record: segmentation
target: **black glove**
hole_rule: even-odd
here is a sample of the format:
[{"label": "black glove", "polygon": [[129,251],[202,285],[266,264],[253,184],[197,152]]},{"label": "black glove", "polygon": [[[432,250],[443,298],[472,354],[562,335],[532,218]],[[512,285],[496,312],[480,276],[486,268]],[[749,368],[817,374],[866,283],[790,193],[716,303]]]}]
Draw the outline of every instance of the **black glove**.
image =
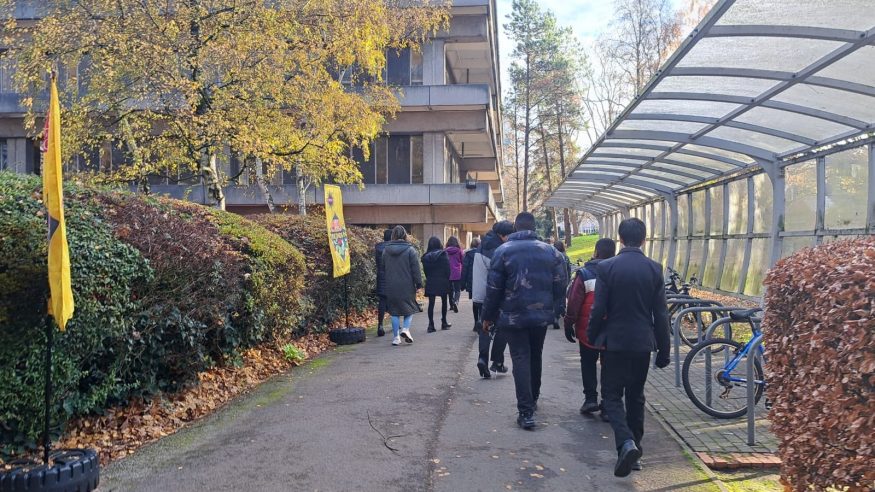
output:
[{"label": "black glove", "polygon": [[572,343],[577,343],[575,330],[573,324],[569,323],[565,323],[565,336],[568,341]]},{"label": "black glove", "polygon": [[667,367],[670,363],[670,355],[667,350],[664,352],[657,352],[656,360],[655,363],[656,367],[661,369]]}]

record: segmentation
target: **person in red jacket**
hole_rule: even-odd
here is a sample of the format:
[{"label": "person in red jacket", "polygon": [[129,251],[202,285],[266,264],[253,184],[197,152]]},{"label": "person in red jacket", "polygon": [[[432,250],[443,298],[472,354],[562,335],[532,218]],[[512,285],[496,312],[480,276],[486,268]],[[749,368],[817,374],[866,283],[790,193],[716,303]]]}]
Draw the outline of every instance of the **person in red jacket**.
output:
[{"label": "person in red jacket", "polygon": [[614,240],[607,238],[602,238],[597,241],[593,258],[585,264],[583,268],[578,269],[567,295],[567,308],[564,320],[565,334],[569,342],[579,343],[581,370],[585,400],[580,410],[581,414],[587,415],[601,409],[602,420],[608,421],[609,418],[598,401],[598,382],[596,365],[600,357],[600,350],[589,343],[587,336],[587,331],[592,307],[595,297],[596,267],[600,261],[613,257],[616,253],[616,244]]}]

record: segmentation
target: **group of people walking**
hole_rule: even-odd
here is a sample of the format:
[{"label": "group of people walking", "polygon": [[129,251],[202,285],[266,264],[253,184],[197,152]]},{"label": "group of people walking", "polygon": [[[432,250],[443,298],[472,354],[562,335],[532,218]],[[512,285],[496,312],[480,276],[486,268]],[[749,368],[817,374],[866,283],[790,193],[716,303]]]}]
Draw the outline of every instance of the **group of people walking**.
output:
[{"label": "group of people walking", "polygon": [[[499,221],[481,240],[475,239],[464,254],[455,236],[450,238],[445,249],[438,237],[432,237],[421,260],[414,246],[406,241],[406,231],[400,225],[387,232],[386,241],[377,245],[378,292],[380,296],[379,335],[383,335],[382,322],[385,311],[391,315],[394,345],[414,342],[409,332],[412,315],[420,310],[415,294],[423,285],[419,262],[425,272],[425,293],[429,300],[429,332],[436,331],[433,314],[436,298],[442,298],[441,329],[449,329],[447,306],[457,313],[460,290],[466,290],[473,305],[474,329],[479,335],[477,368],[483,378],[491,378],[491,372],[505,373],[504,349],[509,346],[516,394],[519,427],[534,430],[541,386],[542,354],[548,327],[564,323],[566,340],[578,344],[584,400],[579,413],[586,415],[598,412],[613,428],[618,456],[613,472],[621,478],[641,469],[642,441],[644,433],[644,389],[652,353],[656,351],[655,367],[664,369],[669,363],[669,324],[661,264],[647,258],[641,248],[646,236],[646,226],[640,219],[625,219],[617,230],[623,247],[617,253],[615,241],[605,238],[598,240],[593,257],[572,276],[570,263],[563,250],[541,240],[535,231],[535,216],[523,211],[513,222]],[[601,402],[598,394],[600,364]]]}]

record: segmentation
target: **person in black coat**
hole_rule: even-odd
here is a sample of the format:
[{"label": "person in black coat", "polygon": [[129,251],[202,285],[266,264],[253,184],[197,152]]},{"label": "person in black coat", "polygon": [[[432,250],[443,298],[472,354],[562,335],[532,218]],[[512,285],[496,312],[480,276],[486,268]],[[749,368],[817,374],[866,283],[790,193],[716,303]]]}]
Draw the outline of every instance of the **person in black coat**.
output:
[{"label": "person in black coat", "polygon": [[413,314],[419,312],[416,296],[417,290],[422,287],[421,269],[418,260],[418,254],[415,247],[407,241],[407,232],[402,226],[396,226],[392,231],[391,241],[386,245],[382,257],[384,267],[386,307],[388,312],[391,316],[393,331],[393,338],[392,345],[400,345],[402,339],[408,343],[412,343],[413,339],[410,330]]},{"label": "person in black coat", "polygon": [[374,248],[376,267],[376,293],[378,297],[378,329],[377,334],[380,338],[386,334],[383,328],[383,323],[386,312],[385,279],[385,268],[383,262],[383,252],[386,246],[391,239],[392,230],[387,228],[384,232],[383,242],[377,243]]},{"label": "person in black coat", "polygon": [[632,218],[620,222],[619,234],[623,247],[615,257],[601,262],[597,265],[595,295],[587,335],[591,346],[603,347],[601,380],[604,405],[614,433],[618,456],[614,474],[620,477],[628,476],[632,470],[640,470],[641,442],[644,431],[644,390],[652,351],[657,350],[655,366],[662,369],[670,363],[669,323],[662,270],[661,265],[645,256],[641,248],[646,236],[646,226],[640,219]]},{"label": "person in black coat", "polygon": [[531,213],[523,212],[516,217],[514,225],[516,232],[507,237],[507,241],[496,249],[491,261],[487,278],[486,297],[481,311],[483,330],[488,332],[494,324],[503,335],[510,348],[519,415],[517,421],[518,425],[525,429],[533,429],[536,425],[533,417],[540,393],[543,349],[547,326],[565,313],[565,293],[567,282],[564,259],[554,247],[539,240],[535,231],[535,218]]},{"label": "person in black coat", "polygon": [[[473,270],[474,258],[481,243],[480,238],[476,237],[471,240],[470,247],[465,253],[463,260],[462,285],[462,289],[468,292],[469,299],[472,299],[473,281]],[[479,305],[473,304],[474,326],[473,331],[478,332]]]},{"label": "person in black coat", "polygon": [[425,287],[425,294],[429,299],[428,310],[429,323],[427,332],[431,333],[436,331],[434,323],[434,309],[436,297],[440,297],[442,303],[441,308],[442,330],[448,330],[451,326],[447,321],[448,296],[451,291],[450,274],[450,264],[448,256],[439,238],[433,236],[429,239],[427,251],[421,259],[426,278]]}]

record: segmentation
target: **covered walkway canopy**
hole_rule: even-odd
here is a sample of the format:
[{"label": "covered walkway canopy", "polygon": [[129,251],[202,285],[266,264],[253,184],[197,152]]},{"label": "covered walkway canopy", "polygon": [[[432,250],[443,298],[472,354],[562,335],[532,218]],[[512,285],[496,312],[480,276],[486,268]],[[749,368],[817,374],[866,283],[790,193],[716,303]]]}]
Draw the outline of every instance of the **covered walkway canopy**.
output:
[{"label": "covered walkway canopy", "polygon": [[[586,210],[599,218],[604,230],[615,234],[616,220],[634,214],[649,224],[651,239],[665,241],[668,246],[650,254],[693,275],[705,275],[707,256],[717,269],[711,276],[722,277],[727,254],[738,256],[739,278],[711,278],[714,289],[757,295],[760,289],[745,279],[752,261],[758,262],[760,285],[762,272],[782,255],[782,238],[809,235],[813,244],[829,236],[874,233],[875,186],[871,158],[868,154],[875,119],[875,10],[871,0],[720,0],[651,81],[580,160],[576,167],[546,203],[550,206]],[[835,189],[841,178],[853,181],[831,191],[838,203],[842,191],[853,194],[862,179],[862,194],[853,196],[860,208],[850,220],[839,221],[839,235],[824,219],[830,193],[827,177],[827,155],[853,148],[863,152],[853,163],[836,170]],[[785,203],[808,191],[795,188],[809,176],[786,183],[784,167],[811,160],[812,224],[796,232],[784,227]]]}]

